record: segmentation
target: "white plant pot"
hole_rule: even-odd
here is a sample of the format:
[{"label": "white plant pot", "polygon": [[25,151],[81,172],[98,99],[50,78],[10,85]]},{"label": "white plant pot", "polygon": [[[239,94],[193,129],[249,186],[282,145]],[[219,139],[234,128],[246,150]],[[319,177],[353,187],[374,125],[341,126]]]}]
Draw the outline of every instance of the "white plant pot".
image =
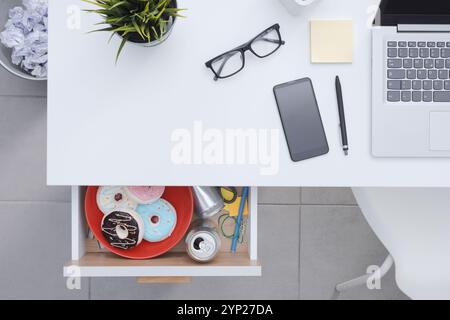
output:
[{"label": "white plant pot", "polygon": [[300,14],[303,8],[319,0],[280,0],[287,9],[291,14],[296,15]]}]

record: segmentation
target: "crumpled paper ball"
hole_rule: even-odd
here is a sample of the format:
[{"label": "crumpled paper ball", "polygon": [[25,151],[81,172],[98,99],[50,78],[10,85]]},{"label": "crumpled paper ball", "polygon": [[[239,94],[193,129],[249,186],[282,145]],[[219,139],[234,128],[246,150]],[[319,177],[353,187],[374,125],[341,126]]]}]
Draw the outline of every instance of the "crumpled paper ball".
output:
[{"label": "crumpled paper ball", "polygon": [[23,7],[15,7],[9,10],[9,18],[5,26],[5,30],[0,33],[0,42],[7,47],[12,49],[11,59],[12,63],[21,67],[27,72],[36,77],[43,78],[47,77],[48,55],[48,0],[23,0]]}]

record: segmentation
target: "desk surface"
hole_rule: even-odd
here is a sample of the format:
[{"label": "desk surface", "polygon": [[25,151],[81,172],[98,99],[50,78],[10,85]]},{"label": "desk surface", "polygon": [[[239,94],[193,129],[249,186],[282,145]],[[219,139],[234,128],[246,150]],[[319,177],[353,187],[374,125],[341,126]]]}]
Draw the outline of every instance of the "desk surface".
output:
[{"label": "desk surface", "polygon": [[[450,186],[450,159],[376,159],[371,156],[371,75],[371,33],[368,22],[378,0],[341,0],[337,6],[335,0],[322,0],[308,8],[298,17],[291,16],[277,0],[208,0],[179,0],[180,6],[188,8],[186,19],[179,19],[167,43],[154,48],[127,45],[116,67],[114,61],[118,38],[107,44],[108,34],[86,34],[99,19],[96,15],[81,12],[81,30],[67,29],[68,9],[74,0],[50,0],[50,70],[48,92],[48,183],[54,185],[138,185],[241,185],[264,186]],[[330,148],[328,155],[294,164],[289,157],[272,91],[273,85],[303,77],[310,77],[313,81]],[[354,20],[354,63],[349,65],[311,65],[309,51],[309,19],[345,19]],[[205,61],[248,40],[262,30],[276,22],[280,23],[282,36],[287,42],[275,55],[262,60],[247,54],[246,69],[229,80],[214,82],[210,71],[203,66]],[[280,136],[271,143],[275,155],[270,159],[245,157],[243,165],[233,152],[225,152],[223,163],[217,162],[221,157],[207,148],[211,141],[231,141],[226,132],[243,128],[264,142],[264,130],[278,130]],[[341,146],[334,80],[337,73],[342,79],[350,144],[350,157],[344,157]],[[188,165],[175,162],[173,154],[179,144],[173,139],[182,133],[191,138],[192,146]]]}]

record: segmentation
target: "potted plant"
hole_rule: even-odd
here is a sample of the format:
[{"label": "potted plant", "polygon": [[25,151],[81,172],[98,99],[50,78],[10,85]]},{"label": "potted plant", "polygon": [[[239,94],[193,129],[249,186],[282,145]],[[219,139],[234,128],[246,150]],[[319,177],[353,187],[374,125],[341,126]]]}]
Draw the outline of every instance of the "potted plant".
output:
[{"label": "potted plant", "polygon": [[178,13],[184,9],[178,8],[176,0],[82,0],[97,6],[100,8],[86,11],[100,14],[105,20],[97,24],[107,25],[107,27],[92,31],[94,32],[99,31],[111,32],[112,36],[116,34],[120,36],[122,40],[116,55],[116,63],[127,41],[145,46],[154,46],[160,44],[168,38],[171,32],[177,17],[184,17]]}]

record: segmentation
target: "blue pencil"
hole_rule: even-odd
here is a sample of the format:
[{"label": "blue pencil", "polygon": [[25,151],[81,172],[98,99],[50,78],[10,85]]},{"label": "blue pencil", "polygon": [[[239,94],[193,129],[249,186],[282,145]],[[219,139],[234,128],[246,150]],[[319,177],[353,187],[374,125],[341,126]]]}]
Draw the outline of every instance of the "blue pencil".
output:
[{"label": "blue pencil", "polygon": [[243,215],[249,191],[249,187],[244,187],[243,190],[241,199],[240,204],[239,211],[235,227],[234,234],[232,241],[231,251],[234,253],[236,252],[236,248],[239,237]]}]

